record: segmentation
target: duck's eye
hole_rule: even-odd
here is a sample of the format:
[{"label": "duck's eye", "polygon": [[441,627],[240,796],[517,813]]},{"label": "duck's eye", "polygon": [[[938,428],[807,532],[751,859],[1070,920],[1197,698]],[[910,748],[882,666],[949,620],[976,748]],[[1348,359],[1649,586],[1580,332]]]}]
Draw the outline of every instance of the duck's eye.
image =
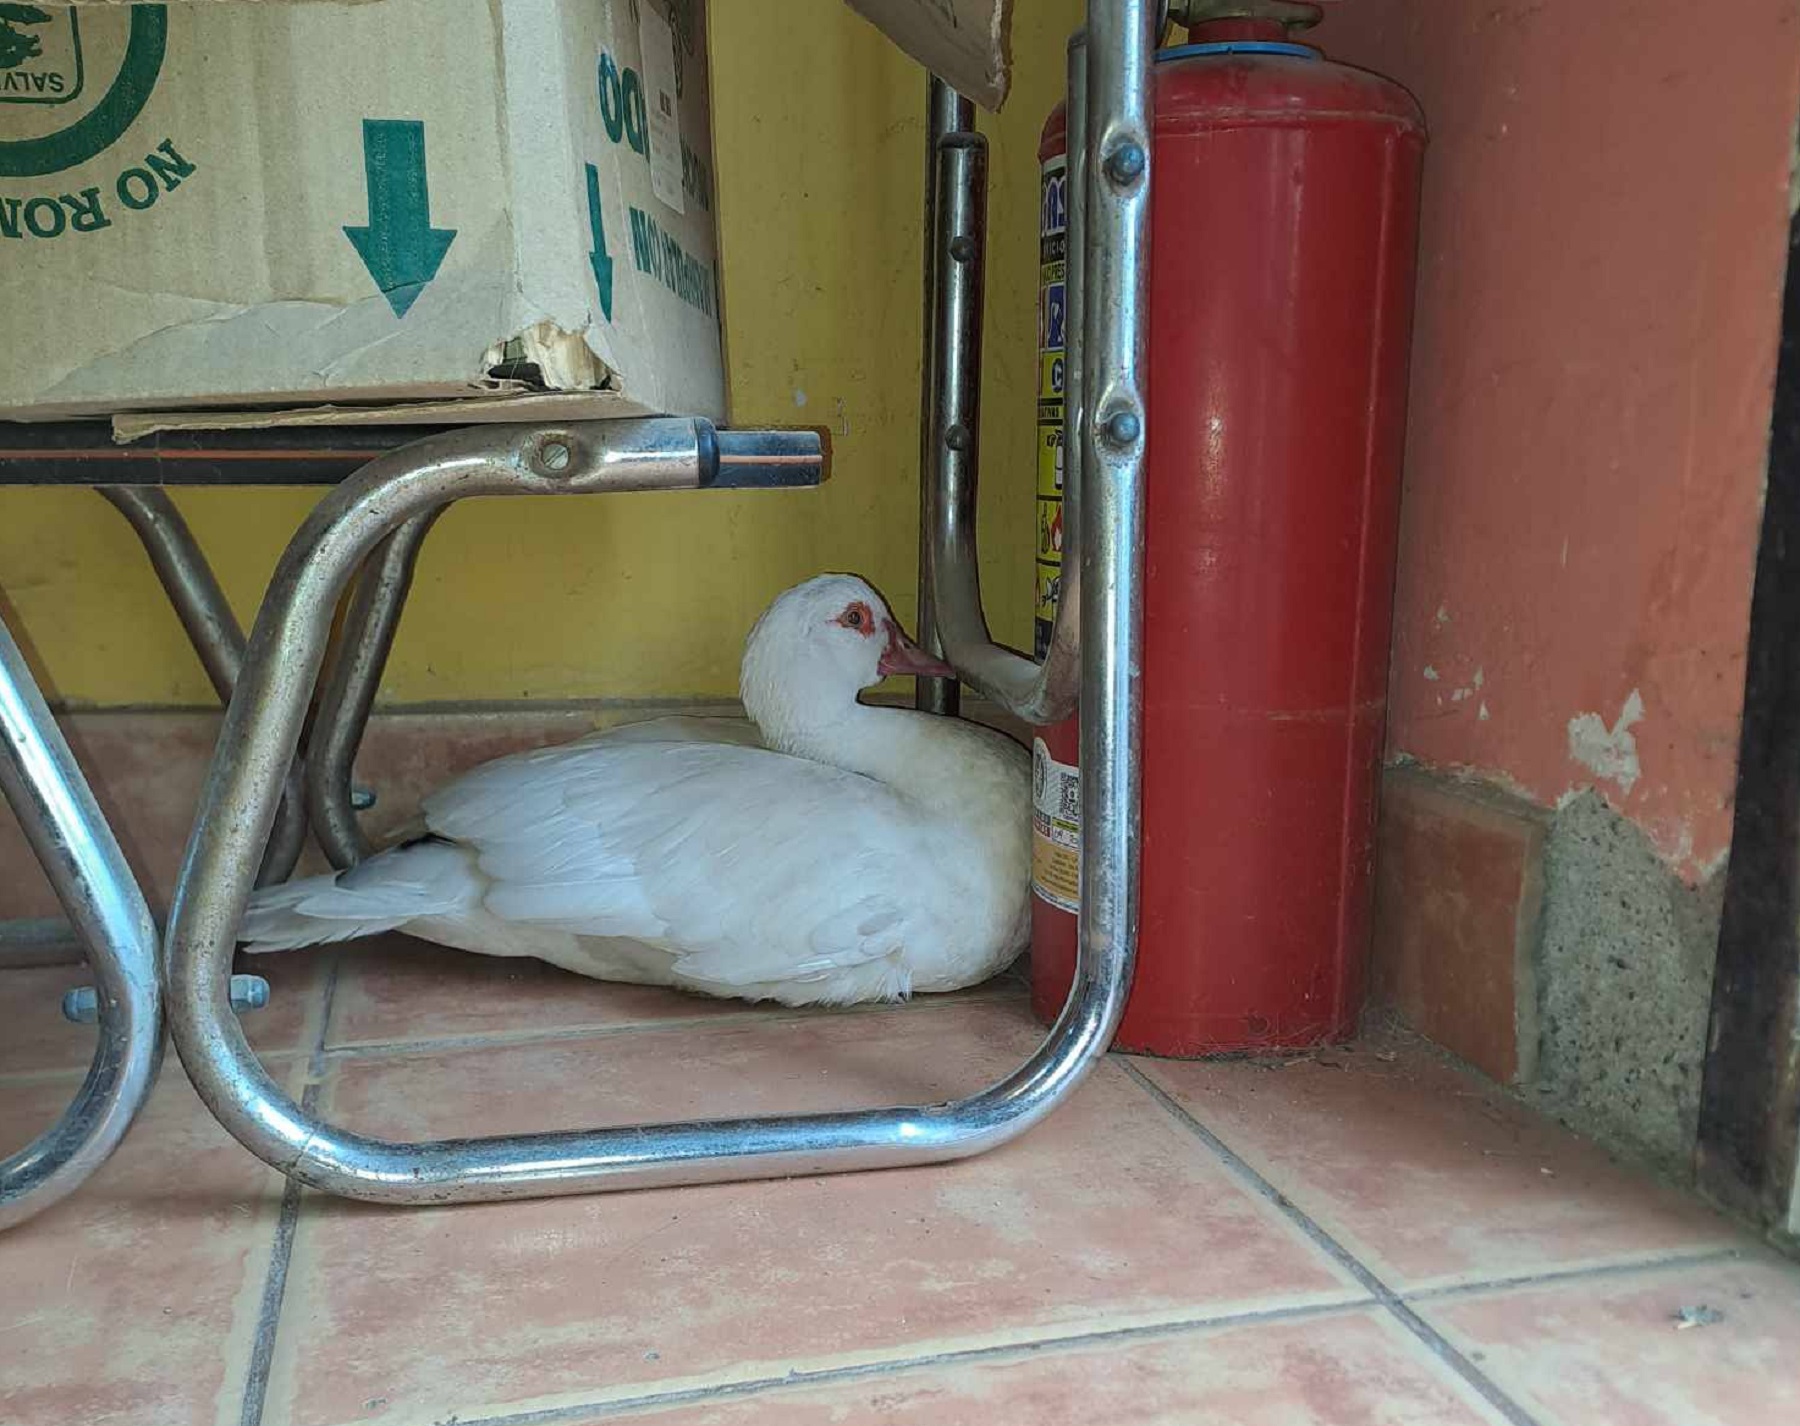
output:
[{"label": "duck's eye", "polygon": [[843,615],[843,624],[852,629],[862,629],[864,622],[864,615],[860,608],[853,607]]}]

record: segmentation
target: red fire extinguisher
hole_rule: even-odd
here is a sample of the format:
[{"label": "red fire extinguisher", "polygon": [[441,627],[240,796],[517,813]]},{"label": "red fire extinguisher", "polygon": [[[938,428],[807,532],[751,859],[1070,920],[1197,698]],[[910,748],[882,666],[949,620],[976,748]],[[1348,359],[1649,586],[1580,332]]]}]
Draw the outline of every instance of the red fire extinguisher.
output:
[{"label": "red fire extinguisher", "polygon": [[[1166,1057],[1306,1046],[1350,1034],[1360,1007],[1370,928],[1374,823],[1383,734],[1424,130],[1417,102],[1391,80],[1330,61],[1289,34],[1317,20],[1313,6],[1250,0],[1195,5],[1188,43],[1159,51],[1155,62],[1145,569],[1141,931],[1137,974],[1116,1045]],[[1047,1022],[1062,1008],[1073,976],[1079,817],[1076,722],[1074,718],[1034,738],[1033,1007]],[[1060,592],[1060,469],[1051,428],[1061,415],[1052,347],[1041,366],[1037,613],[1042,644]],[[1059,103],[1043,130],[1043,306],[1055,307],[1055,224],[1066,217],[1066,113]],[[1041,322],[1041,349],[1057,335]]]}]

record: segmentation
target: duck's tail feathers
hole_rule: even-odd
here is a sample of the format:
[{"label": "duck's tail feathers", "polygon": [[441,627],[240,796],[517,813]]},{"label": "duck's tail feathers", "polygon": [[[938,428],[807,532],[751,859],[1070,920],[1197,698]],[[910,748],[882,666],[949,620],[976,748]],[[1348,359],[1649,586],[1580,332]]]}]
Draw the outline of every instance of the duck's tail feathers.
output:
[{"label": "duck's tail feathers", "polygon": [[480,907],[485,882],[472,849],[431,835],[388,849],[347,870],[264,888],[253,893],[240,934],[245,950],[254,953],[269,953],[374,935],[399,929],[422,918],[450,918]]}]

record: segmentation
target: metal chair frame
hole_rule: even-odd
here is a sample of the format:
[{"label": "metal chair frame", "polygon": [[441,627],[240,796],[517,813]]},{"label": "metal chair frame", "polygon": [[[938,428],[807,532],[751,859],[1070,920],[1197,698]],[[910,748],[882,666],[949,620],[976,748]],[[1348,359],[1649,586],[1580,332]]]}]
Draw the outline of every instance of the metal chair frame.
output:
[{"label": "metal chair frame", "polygon": [[140,890],[10,632],[0,622],[0,791],[14,809],[72,924],[85,943],[97,981],[99,1038],[88,1074],[64,1116],[38,1139],[0,1162],[0,1230],[21,1222],[73,1192],[102,1164],[122,1140],[153,1086],[161,1056],[161,1001],[156,928]]},{"label": "metal chair frame", "polygon": [[[1004,1080],[962,1101],[861,1111],[638,1125],[587,1131],[406,1143],[368,1138],[328,1123],[284,1093],[251,1053],[233,1013],[231,963],[243,911],[254,884],[290,871],[309,823],[334,865],[349,866],[370,850],[355,817],[349,775],[426,532],[448,503],[470,496],[563,495],[813,482],[821,454],[770,454],[775,433],[718,433],[706,422],[670,418],[474,428],[438,433],[375,456],[322,500],[288,545],[245,645],[197,549],[160,491],[106,491],[138,531],[227,708],[170,912],[163,969],[164,1006],[183,1065],[211,1112],[251,1151],[301,1184],[348,1197],[397,1204],[444,1203],[863,1170],[964,1158],[1011,1140],[1063,1102],[1111,1041],[1130,986],[1137,937],[1145,339],[1150,175],[1149,69],[1162,9],[1150,0],[1089,0],[1086,29],[1070,43],[1069,444],[1070,574],[1044,665],[991,643],[980,606],[974,531],[987,155],[968,104],[934,79],[929,95],[926,409],[922,413],[921,628],[972,687],[1030,723],[1052,722],[1081,706],[1082,830],[1080,937],[1075,982],[1062,1013],[1035,1054]],[[76,1186],[119,1142],[153,1076],[160,1043],[154,923],[10,638],[0,637],[0,787],[25,823],[97,971],[102,1039],[89,1080],[59,1127],[0,1167],[0,1226],[23,1219]],[[325,664],[333,615],[354,578],[355,592],[318,704],[306,758],[298,757],[304,722]],[[68,480],[106,486],[108,452],[87,449],[69,460]],[[955,686],[922,687],[921,704],[951,710]],[[294,465],[258,473],[258,482],[292,483]],[[371,449],[367,433],[337,441],[349,453]],[[186,454],[218,480],[210,450]]]}]

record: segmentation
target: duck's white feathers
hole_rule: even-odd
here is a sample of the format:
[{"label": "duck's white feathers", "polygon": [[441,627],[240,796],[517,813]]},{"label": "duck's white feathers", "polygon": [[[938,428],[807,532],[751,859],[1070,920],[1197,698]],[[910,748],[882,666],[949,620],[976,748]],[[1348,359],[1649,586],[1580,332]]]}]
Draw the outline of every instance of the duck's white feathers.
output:
[{"label": "duck's white feathers", "polygon": [[[432,838],[391,849],[335,877],[315,878],[258,893],[243,932],[252,952],[404,929],[445,944],[492,954],[529,955],[600,978],[674,984],[705,992],[802,1004],[894,998],[983,980],[1018,952],[1015,934],[1003,953],[973,965],[957,956],[987,930],[957,925],[950,918],[980,890],[964,881],[970,850],[894,789],[859,774],[738,742],[700,742],[692,726],[669,728],[670,742],[649,723],[498,760],[473,770],[423,800],[424,823]],[[938,873],[936,886],[919,884],[926,867]]]},{"label": "duck's white feathers", "polygon": [[898,638],[878,596],[862,582],[832,575],[789,592],[763,617],[745,655],[744,699],[760,725],[687,717],[634,725],[484,764],[428,796],[407,841],[346,872],[257,892],[242,932],[251,951],[270,951],[399,929],[454,947],[495,955],[532,956],[596,978],[678,985],[707,993],[794,1003],[846,1003],[963,987],[997,972],[1023,948],[1029,916],[1029,756],[1012,740],[965,722],[858,704],[854,692],[878,679],[876,625],[827,618],[848,605]]},{"label": "duck's white feathers", "polygon": [[682,981],[743,988],[767,981],[813,979],[887,956],[903,946],[941,941],[946,929],[903,881],[927,849],[930,824],[891,789],[856,774],[768,750],[697,741],[655,742],[647,730],[628,741],[604,736],[487,765],[425,799],[424,812],[432,832],[474,849],[477,868],[489,883],[481,904],[501,920],[582,936],[641,940],[679,956],[671,970]]},{"label": "duck's white feathers", "polygon": [[423,916],[444,916],[479,907],[480,900],[474,855],[466,848],[435,841],[421,841],[394,847],[334,876],[314,877],[258,890],[246,915],[243,934],[251,950],[287,949],[297,945],[340,941],[385,932]]}]

